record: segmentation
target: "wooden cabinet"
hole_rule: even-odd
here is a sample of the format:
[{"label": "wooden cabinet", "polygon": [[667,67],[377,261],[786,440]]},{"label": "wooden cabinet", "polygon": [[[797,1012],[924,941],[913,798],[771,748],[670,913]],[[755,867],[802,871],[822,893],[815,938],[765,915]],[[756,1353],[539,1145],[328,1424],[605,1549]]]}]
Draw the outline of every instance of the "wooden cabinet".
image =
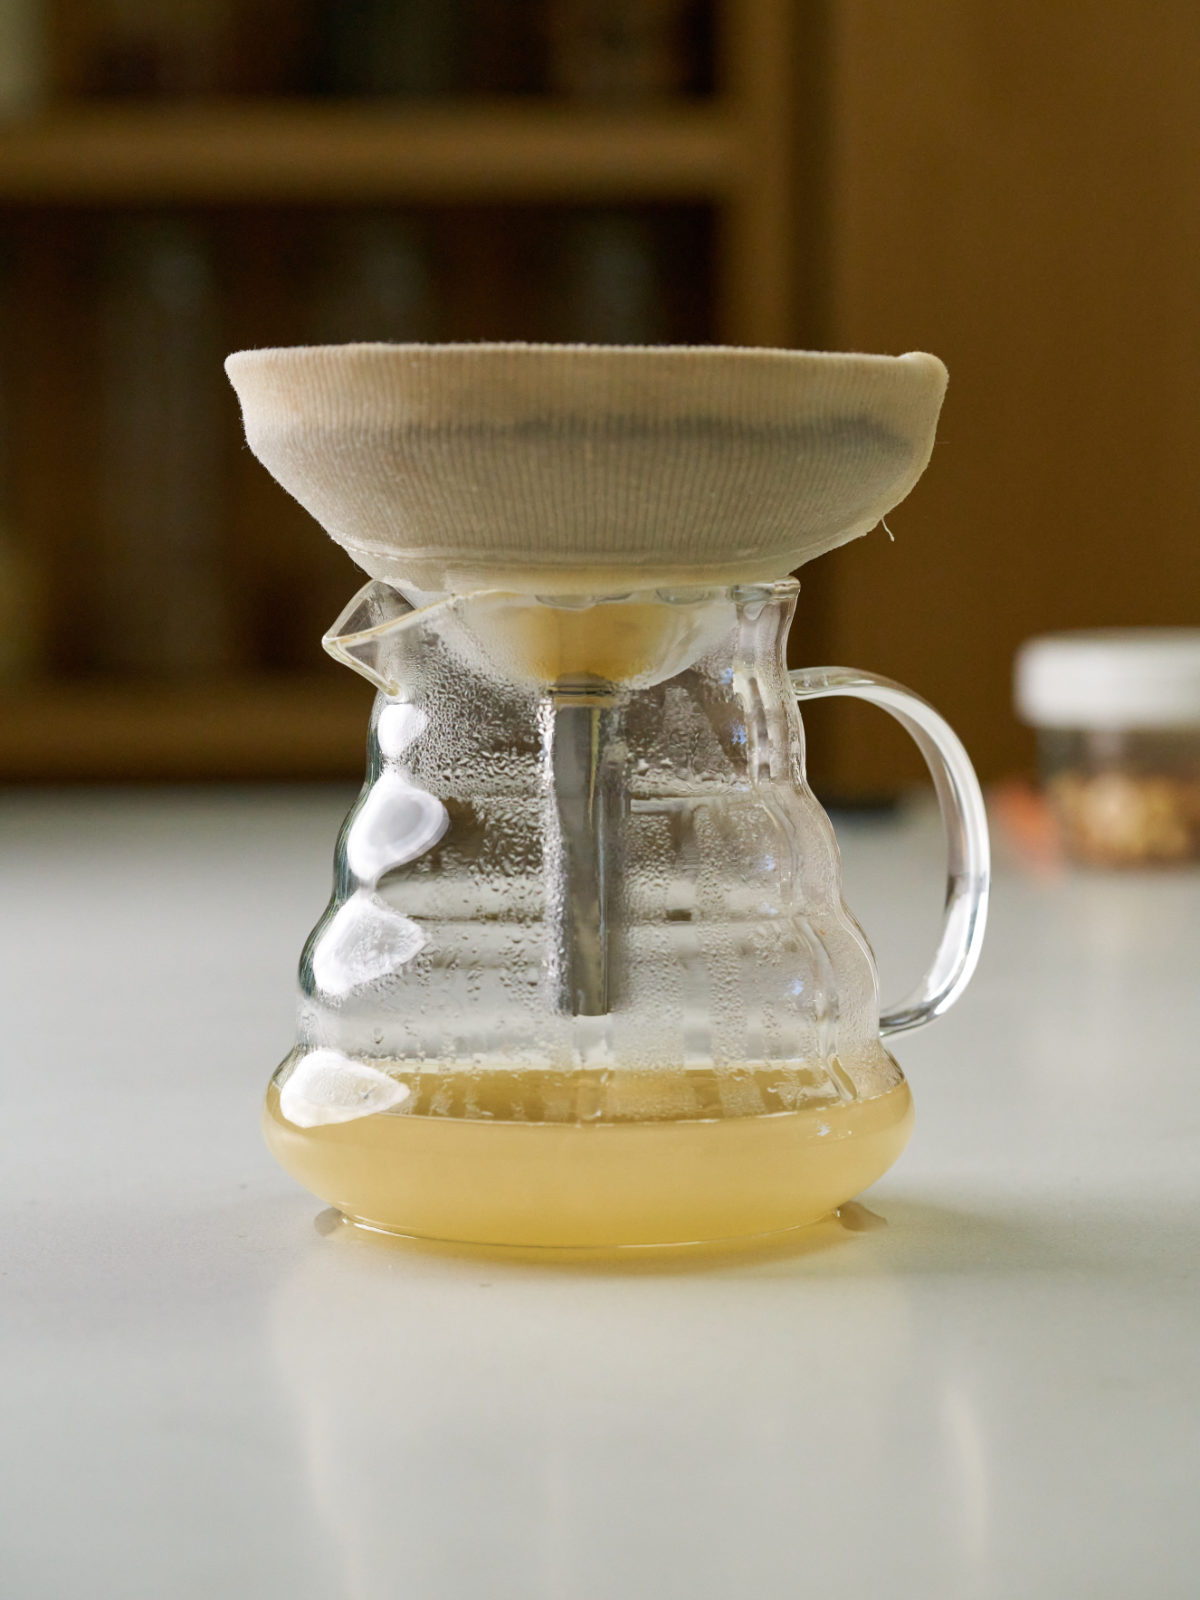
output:
[{"label": "wooden cabinet", "polygon": [[[1037,632],[1078,626],[1200,624],[1200,116],[1200,9],[1188,0],[1094,0],[1062,7],[1021,0],[837,0],[829,14],[827,278],[822,341],[830,347],[882,351],[927,348],[946,360],[951,378],[932,464],[911,497],[888,518],[896,542],[879,531],[813,566],[803,585],[819,653],[898,677],[935,702],[954,723],[986,778],[1029,764],[1033,742],[1011,713],[1010,666],[1019,641]],[[848,710],[820,729],[818,761],[843,789],[868,792],[920,771],[918,756],[881,718]]]}]

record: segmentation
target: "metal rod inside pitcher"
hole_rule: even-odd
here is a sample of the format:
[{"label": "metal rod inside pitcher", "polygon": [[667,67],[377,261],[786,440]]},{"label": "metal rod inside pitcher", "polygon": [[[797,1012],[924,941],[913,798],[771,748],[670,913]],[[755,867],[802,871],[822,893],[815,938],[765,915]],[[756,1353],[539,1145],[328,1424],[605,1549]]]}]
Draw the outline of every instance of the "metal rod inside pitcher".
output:
[{"label": "metal rod inside pitcher", "polygon": [[611,685],[598,680],[595,685],[577,682],[551,690],[546,728],[548,793],[545,864],[547,876],[547,919],[550,938],[549,967],[556,1008],[565,1015],[596,1016],[610,1012],[614,1002],[613,931],[610,913],[623,812],[623,749]]}]

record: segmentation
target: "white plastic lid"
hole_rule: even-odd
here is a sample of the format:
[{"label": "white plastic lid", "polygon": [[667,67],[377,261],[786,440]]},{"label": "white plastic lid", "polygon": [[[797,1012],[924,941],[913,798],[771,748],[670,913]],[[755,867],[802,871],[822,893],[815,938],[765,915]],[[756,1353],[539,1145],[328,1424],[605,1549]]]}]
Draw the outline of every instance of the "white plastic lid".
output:
[{"label": "white plastic lid", "polygon": [[1200,629],[1152,628],[1095,630],[1044,636],[1027,641],[1017,653],[1015,672],[1015,699],[1020,717],[1034,726],[1057,728],[1154,728],[1200,725]]}]

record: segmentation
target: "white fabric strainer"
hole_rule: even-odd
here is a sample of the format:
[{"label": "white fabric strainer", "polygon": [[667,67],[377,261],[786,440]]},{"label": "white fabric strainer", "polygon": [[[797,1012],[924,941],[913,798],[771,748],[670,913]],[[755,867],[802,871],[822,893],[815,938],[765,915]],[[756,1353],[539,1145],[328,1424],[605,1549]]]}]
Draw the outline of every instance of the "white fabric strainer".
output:
[{"label": "white fabric strainer", "polygon": [[261,461],[365,571],[405,591],[461,593],[486,588],[575,594],[677,583],[714,584],[775,578],[874,527],[913,487],[929,460],[947,376],[941,361],[922,352],[895,357],[712,347],[356,344],[240,352],[225,363],[240,400],[248,443]]}]

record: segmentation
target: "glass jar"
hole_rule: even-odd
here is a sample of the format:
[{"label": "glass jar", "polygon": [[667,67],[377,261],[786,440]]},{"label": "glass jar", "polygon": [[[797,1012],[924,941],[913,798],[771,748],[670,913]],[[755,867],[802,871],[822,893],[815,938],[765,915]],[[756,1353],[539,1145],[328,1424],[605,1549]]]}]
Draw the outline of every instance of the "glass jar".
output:
[{"label": "glass jar", "polygon": [[1067,855],[1080,862],[1109,867],[1180,864],[1200,860],[1200,629],[1115,629],[1046,636],[1029,641],[1017,655],[1016,704],[1023,719],[1038,730],[1040,776]]}]

